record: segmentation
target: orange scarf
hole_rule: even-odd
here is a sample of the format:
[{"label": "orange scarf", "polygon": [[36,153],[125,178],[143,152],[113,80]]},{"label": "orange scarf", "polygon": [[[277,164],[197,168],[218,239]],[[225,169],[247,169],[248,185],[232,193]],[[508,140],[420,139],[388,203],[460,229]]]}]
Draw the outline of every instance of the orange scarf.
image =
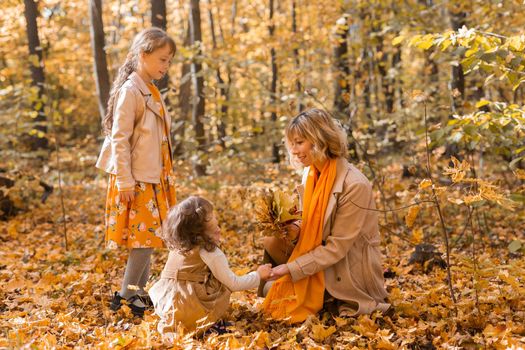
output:
[{"label": "orange scarf", "polygon": [[[322,308],[325,288],[324,271],[319,272],[293,283],[290,275],[283,276],[274,282],[262,306],[263,312],[276,319],[286,319],[291,323],[304,321],[308,315],[317,313]],[[322,243],[324,217],[328,202],[336,175],[336,159],[331,159],[326,162],[320,174],[311,166],[307,179],[304,194],[301,232],[297,243],[288,261],[291,262],[314,249]]]},{"label": "orange scarf", "polygon": [[153,99],[160,104],[161,104],[160,111],[162,117],[164,117],[164,110],[162,106],[161,99],[162,98],[160,92],[156,86],[152,83],[148,83],[147,85],[149,89],[152,94]]}]

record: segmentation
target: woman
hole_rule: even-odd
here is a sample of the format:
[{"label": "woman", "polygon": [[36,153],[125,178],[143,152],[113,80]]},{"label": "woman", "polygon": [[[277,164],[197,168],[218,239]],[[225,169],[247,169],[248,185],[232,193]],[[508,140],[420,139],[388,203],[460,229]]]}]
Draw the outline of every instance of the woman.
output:
[{"label": "woman", "polygon": [[278,265],[272,269],[274,282],[266,283],[264,291],[267,296],[262,308],[264,312],[275,318],[298,322],[304,321],[308,315],[317,313],[322,308],[325,295],[337,299],[340,314],[353,315],[370,313],[376,310],[390,312],[390,305],[384,301],[387,296],[382,272],[378,223],[371,185],[365,176],[345,159],[347,145],[345,132],[324,110],[310,109],[292,118],[285,131],[286,145],[293,161],[305,167],[302,184],[299,188],[302,205],[302,219],[288,228],[289,238],[299,235],[297,242],[268,236],[264,242],[266,254]]}]

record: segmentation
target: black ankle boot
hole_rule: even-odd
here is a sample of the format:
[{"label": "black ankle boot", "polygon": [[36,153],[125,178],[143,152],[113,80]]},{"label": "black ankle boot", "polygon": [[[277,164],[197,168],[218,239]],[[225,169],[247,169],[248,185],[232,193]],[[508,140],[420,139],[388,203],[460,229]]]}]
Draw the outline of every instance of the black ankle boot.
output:
[{"label": "black ankle boot", "polygon": [[112,311],[117,311],[121,308],[122,304],[122,300],[126,300],[127,305],[135,316],[143,317],[146,307],[143,307],[135,305],[134,302],[137,300],[139,300],[145,304],[144,302],[139,295],[135,295],[131,297],[128,299],[121,297],[119,293],[115,292],[113,297],[110,303],[110,307]]},{"label": "black ankle boot", "polygon": [[138,306],[133,303],[138,300],[144,304],[140,296],[139,295],[135,295],[127,299],[127,304],[128,306],[131,310],[134,316],[143,317],[146,306]]},{"label": "black ankle boot", "polygon": [[154,308],[153,302],[148,294],[143,294],[145,295],[139,295],[140,298],[143,303],[146,307],[147,310],[153,310]]},{"label": "black ankle boot", "polygon": [[121,301],[126,298],[121,297],[119,293],[117,291],[113,293],[115,294],[111,300],[110,305],[110,309],[114,311],[118,311],[122,305],[121,302]]}]

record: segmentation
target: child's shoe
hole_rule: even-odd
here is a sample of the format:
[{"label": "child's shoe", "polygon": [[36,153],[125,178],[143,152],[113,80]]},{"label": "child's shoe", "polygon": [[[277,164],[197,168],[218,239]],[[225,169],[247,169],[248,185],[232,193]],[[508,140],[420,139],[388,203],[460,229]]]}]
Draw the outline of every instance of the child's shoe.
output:
[{"label": "child's shoe", "polygon": [[142,302],[145,306],[147,310],[153,310],[154,308],[153,302],[148,294],[142,294],[144,295],[139,295],[139,297]]},{"label": "child's shoe", "polygon": [[[113,297],[110,303],[110,308],[114,311],[118,311],[122,305],[122,300],[127,300],[127,305],[131,310],[134,316],[143,317],[146,308],[145,304],[139,295],[135,295],[127,299],[121,297],[119,293],[115,292]],[[135,302],[138,301],[145,306],[136,305]]]},{"label": "child's shoe", "polygon": [[121,301],[126,298],[121,297],[119,293],[116,290],[110,304],[110,309],[114,311],[118,311],[122,305],[121,302]]},{"label": "child's shoe", "polygon": [[221,335],[226,333],[230,333],[230,329],[229,331],[228,328],[234,325],[230,322],[222,320],[217,321],[217,322],[204,332],[202,336],[205,337],[210,335],[213,334]]},{"label": "child's shoe", "polygon": [[[146,309],[146,307],[142,301],[141,297],[138,295],[134,295],[128,299],[127,300],[127,304],[130,308],[133,314],[134,315],[142,318]],[[136,305],[135,302],[137,301],[144,306],[142,306]]]}]

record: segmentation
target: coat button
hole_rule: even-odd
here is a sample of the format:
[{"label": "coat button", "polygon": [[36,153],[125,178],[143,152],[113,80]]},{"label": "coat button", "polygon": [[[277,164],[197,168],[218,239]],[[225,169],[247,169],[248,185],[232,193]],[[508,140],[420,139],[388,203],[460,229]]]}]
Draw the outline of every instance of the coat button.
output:
[{"label": "coat button", "polygon": [[337,277],[336,279],[339,283],[341,281],[341,277]]}]

